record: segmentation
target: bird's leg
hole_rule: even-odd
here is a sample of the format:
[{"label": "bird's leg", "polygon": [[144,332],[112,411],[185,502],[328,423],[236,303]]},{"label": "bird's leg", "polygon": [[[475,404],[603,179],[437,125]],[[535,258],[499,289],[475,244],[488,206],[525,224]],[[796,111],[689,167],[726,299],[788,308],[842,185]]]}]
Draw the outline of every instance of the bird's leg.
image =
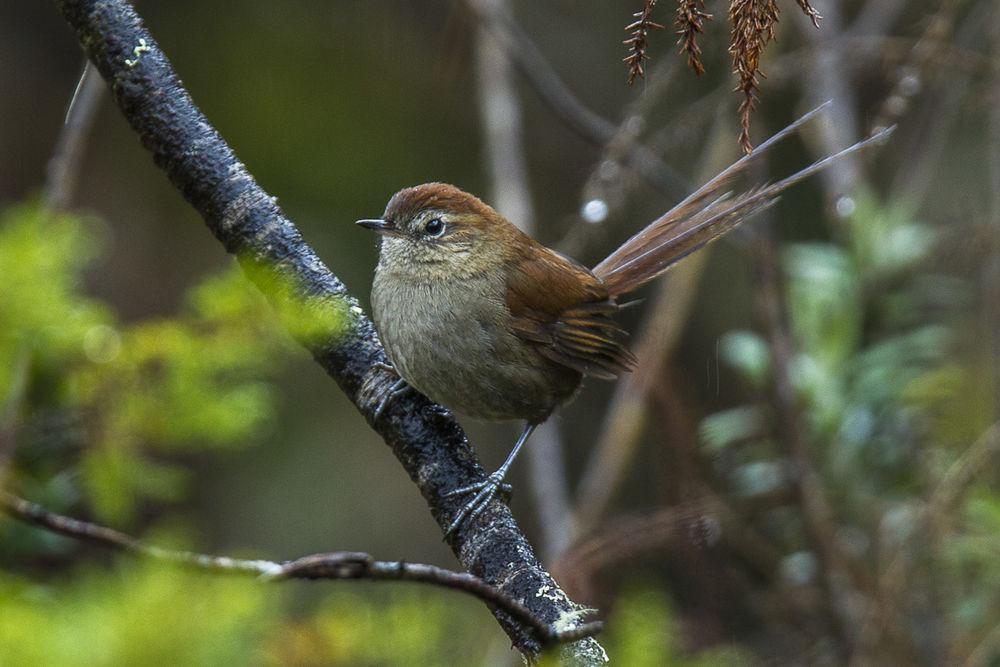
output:
[{"label": "bird's leg", "polygon": [[398,396],[404,394],[412,389],[408,383],[402,378],[393,366],[384,363],[378,362],[376,366],[393,374],[397,377],[396,381],[384,391],[373,415],[373,420],[378,420],[388,405]]},{"label": "bird's leg", "polygon": [[448,527],[445,533],[446,537],[451,534],[465,521],[472,521],[504,486],[509,489],[509,485],[503,484],[503,479],[520,450],[537,426],[535,423],[528,423],[505,461],[498,469],[481,482],[451,490],[443,494],[446,497],[470,493],[475,493],[472,499],[460,509]]}]

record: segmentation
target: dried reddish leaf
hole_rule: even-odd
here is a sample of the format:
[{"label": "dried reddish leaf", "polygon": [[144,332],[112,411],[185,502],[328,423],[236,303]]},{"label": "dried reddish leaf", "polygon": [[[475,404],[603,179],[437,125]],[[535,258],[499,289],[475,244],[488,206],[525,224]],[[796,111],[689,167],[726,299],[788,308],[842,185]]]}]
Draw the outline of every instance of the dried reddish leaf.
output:
[{"label": "dried reddish leaf", "polygon": [[713,19],[712,15],[704,12],[704,4],[702,0],[678,0],[677,16],[675,23],[679,37],[678,42],[681,54],[687,54],[687,62],[697,75],[703,74],[705,69],[701,59],[701,49],[697,42],[697,36],[703,32],[703,25],[704,21]]}]

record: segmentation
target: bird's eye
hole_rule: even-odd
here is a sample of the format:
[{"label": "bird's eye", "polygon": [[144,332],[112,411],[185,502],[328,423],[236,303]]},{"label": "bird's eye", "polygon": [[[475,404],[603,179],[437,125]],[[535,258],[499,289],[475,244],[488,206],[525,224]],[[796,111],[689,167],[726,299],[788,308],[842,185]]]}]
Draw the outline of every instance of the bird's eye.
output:
[{"label": "bird's eye", "polygon": [[439,218],[433,218],[425,223],[424,230],[427,235],[433,237],[439,237],[445,232],[445,223]]}]

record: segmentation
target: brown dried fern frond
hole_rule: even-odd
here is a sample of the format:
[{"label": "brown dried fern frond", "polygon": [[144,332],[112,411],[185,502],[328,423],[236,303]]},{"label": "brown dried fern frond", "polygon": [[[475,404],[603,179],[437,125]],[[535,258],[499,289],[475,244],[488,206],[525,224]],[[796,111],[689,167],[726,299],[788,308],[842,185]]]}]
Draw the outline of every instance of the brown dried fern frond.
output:
[{"label": "brown dried fern frond", "polygon": [[740,79],[736,90],[744,96],[739,108],[741,130],[739,140],[740,145],[747,154],[753,147],[750,137],[750,116],[756,104],[759,78],[764,76],[759,67],[759,61],[765,47],[774,37],[774,29],[778,19],[779,10],[775,0],[731,0],[729,11],[731,26],[731,40],[729,50],[732,57],[734,72]]},{"label": "brown dried fern frond", "polygon": [[646,53],[648,46],[648,35],[651,30],[663,29],[664,25],[652,21],[652,16],[657,0],[645,0],[642,9],[633,15],[636,20],[625,28],[631,33],[630,38],[622,42],[629,47],[629,54],[624,60],[628,68],[628,84],[632,85],[636,78],[644,78],[645,71],[643,62],[649,57]]},{"label": "brown dried fern frond", "polygon": [[[731,38],[728,50],[732,59],[734,72],[739,80],[735,90],[743,96],[739,107],[740,129],[739,144],[747,154],[753,150],[750,134],[750,120],[758,98],[757,94],[760,80],[764,75],[760,68],[760,59],[767,44],[775,38],[775,29],[780,11],[776,0],[728,0],[728,12],[731,25]],[[705,72],[698,36],[703,32],[704,22],[714,18],[704,10],[704,0],[677,0],[676,30],[681,54],[686,54],[688,64],[699,76]],[[649,32],[654,29],[663,29],[663,25],[653,22],[651,17],[658,0],[645,0],[642,9],[634,14],[635,21],[625,28],[632,34],[624,43],[629,47],[629,54],[624,60],[629,69],[628,83],[633,84],[636,78],[645,76],[644,61],[648,59],[647,53]],[[795,0],[798,6],[817,28],[822,17],[811,4],[811,0]]]},{"label": "brown dried fern frond", "polygon": [[687,63],[698,76],[704,74],[705,68],[701,60],[702,51],[697,42],[697,36],[703,32],[703,23],[707,20],[711,20],[713,16],[704,11],[704,5],[703,0],[678,0],[677,16],[675,22],[679,36],[678,43],[680,47],[680,53],[687,55]]},{"label": "brown dried fern frond", "polygon": [[799,6],[803,12],[811,21],[814,27],[818,29],[819,27],[819,21],[823,18],[816,9],[812,7],[809,0],[796,0]]}]

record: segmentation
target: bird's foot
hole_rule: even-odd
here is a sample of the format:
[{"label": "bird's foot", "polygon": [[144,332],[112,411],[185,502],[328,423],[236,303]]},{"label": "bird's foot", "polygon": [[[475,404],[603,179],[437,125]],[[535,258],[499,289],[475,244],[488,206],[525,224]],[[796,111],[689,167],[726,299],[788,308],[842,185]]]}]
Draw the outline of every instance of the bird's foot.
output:
[{"label": "bird's foot", "polygon": [[448,497],[472,493],[476,494],[466,504],[462,506],[445,531],[445,538],[451,535],[464,523],[473,521],[498,493],[509,498],[512,489],[511,485],[503,482],[504,471],[498,470],[487,477],[484,481],[451,490],[442,495]]},{"label": "bird's foot", "polygon": [[394,375],[397,379],[384,391],[374,412],[373,419],[377,421],[386,409],[396,397],[406,393],[412,389],[408,383],[399,375],[395,368],[390,365],[379,362],[375,366]]}]

